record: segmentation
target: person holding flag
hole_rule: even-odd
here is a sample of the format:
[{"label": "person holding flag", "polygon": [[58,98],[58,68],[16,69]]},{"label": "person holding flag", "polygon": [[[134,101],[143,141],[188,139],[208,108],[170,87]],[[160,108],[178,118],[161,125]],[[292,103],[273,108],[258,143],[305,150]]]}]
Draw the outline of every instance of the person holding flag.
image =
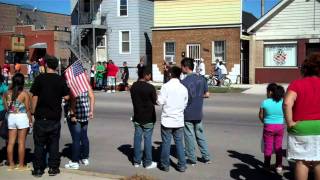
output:
[{"label": "person holding flag", "polygon": [[89,84],[87,76],[83,67],[80,61],[78,60],[71,65],[65,72],[65,76],[72,93],[70,97],[70,111],[69,116],[67,119],[68,126],[71,134],[72,140],[72,156],[71,160],[65,166],[66,169],[80,169],[80,162],[86,166],[89,165],[89,140],[87,134],[88,125],[89,119],[93,119],[93,114],[95,98],[94,97],[93,91]]},{"label": "person holding flag", "polygon": [[33,175],[36,177],[40,177],[44,174],[44,170],[46,166],[44,158],[45,150],[45,146],[49,153],[49,157],[48,162],[49,169],[48,173],[50,176],[54,176],[60,173],[59,167],[60,163],[59,142],[60,138],[61,122],[60,123],[62,109],[61,106],[63,97],[67,101],[69,98],[69,89],[65,80],[61,76],[57,74],[58,61],[56,57],[50,56],[45,56],[46,68],[46,73],[41,74],[37,76],[30,90],[32,94],[32,114],[35,120],[33,127],[34,149]]}]

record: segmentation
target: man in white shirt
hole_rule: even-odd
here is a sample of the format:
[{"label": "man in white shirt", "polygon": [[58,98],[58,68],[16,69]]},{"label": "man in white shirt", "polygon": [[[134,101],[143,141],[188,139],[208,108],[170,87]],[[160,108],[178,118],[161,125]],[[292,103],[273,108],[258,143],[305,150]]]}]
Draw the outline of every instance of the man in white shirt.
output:
[{"label": "man in white shirt", "polygon": [[203,76],[205,75],[205,67],[204,60],[202,57],[200,60],[199,68],[198,66],[199,70],[199,74]]},{"label": "man in white shirt", "polygon": [[169,75],[171,79],[165,84],[162,87],[158,96],[158,104],[162,105],[161,126],[162,147],[161,151],[160,164],[160,169],[164,171],[169,171],[170,159],[170,155],[171,137],[172,135],[175,142],[177,158],[178,160],[177,170],[181,172],[185,172],[186,168],[186,162],[183,143],[184,131],[184,110],[187,105],[188,101],[188,92],[186,88],[182,85],[179,79],[182,70],[178,67],[174,66],[169,71]]}]

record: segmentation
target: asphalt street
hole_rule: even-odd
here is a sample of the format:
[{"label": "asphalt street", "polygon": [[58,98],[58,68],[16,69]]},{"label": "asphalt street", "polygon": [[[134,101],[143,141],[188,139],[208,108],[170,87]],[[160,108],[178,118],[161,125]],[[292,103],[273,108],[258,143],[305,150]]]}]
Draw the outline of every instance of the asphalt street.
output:
[{"label": "asphalt street", "polygon": [[[123,93],[107,94],[103,92],[96,92],[96,97],[95,118],[89,123],[90,155],[90,166],[86,167],[81,167],[81,170],[128,176],[136,174],[142,174],[165,180],[178,179],[187,180],[209,179],[207,180],[242,179],[256,180],[271,179],[291,179],[292,174],[288,170],[288,163],[284,158],[285,171],[282,178],[274,174],[262,171],[263,155],[261,151],[261,145],[262,125],[257,117],[260,102],[266,97],[260,95],[232,94],[212,94],[210,98],[205,100],[204,111],[204,121],[205,131],[213,163],[208,165],[200,162],[194,167],[189,166],[185,173],[177,172],[172,165],[169,172],[163,172],[158,169],[147,170],[143,168],[134,168],[131,163],[133,151],[132,146],[134,129],[130,118],[132,115],[132,105],[129,93]],[[62,159],[61,168],[68,161],[71,153],[70,148],[71,138],[66,124],[63,123],[60,147],[62,155]],[[161,108],[157,106],[157,121],[153,137],[154,157],[155,161],[159,159],[161,139],[160,134],[160,120]],[[32,137],[28,135],[27,152],[28,162],[32,158],[33,146]],[[173,165],[176,163],[175,152],[173,150],[171,158]],[[4,142],[0,139],[0,147],[3,147]],[[4,149],[1,150],[0,157],[5,153]],[[284,139],[284,149],[285,147],[285,137]]]}]

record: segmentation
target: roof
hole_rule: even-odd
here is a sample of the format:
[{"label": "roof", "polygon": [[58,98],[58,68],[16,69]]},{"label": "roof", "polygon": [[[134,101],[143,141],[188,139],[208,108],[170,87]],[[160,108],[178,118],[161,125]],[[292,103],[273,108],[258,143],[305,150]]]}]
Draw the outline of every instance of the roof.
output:
[{"label": "roof", "polygon": [[[25,4],[16,4],[4,2],[1,2],[1,0],[0,1],[0,5],[1,4],[13,6],[16,6],[20,8],[29,10],[33,10],[35,8],[31,5]],[[67,16],[71,16],[70,14],[66,14],[54,12],[50,12],[38,9],[36,10],[43,13],[45,13],[54,14]]]},{"label": "roof", "polygon": [[252,32],[256,31],[273,17],[286,7],[295,0],[282,0],[267,13],[258,20],[258,21],[248,28],[247,32]]},{"label": "roof", "polygon": [[258,19],[251,13],[244,11],[242,11],[242,27],[245,31],[256,22],[257,22]]}]

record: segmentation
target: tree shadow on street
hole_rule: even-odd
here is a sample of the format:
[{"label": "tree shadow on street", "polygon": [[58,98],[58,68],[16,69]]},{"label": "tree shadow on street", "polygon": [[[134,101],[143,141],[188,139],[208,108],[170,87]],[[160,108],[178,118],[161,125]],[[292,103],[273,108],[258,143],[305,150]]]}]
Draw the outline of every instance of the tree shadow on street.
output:
[{"label": "tree shadow on street", "polygon": [[[277,180],[288,179],[292,179],[292,173],[288,172],[285,172],[282,177],[274,172],[264,171],[263,168],[263,162],[262,162],[254,157],[253,155],[241,153],[231,150],[226,151],[228,152],[230,157],[233,158],[237,159],[241,161],[241,163],[237,163],[233,164],[233,168],[230,172],[230,177],[236,180],[244,180],[242,179],[251,180],[258,180],[256,179],[263,180]],[[288,170],[288,167],[284,167],[284,170]]]}]

